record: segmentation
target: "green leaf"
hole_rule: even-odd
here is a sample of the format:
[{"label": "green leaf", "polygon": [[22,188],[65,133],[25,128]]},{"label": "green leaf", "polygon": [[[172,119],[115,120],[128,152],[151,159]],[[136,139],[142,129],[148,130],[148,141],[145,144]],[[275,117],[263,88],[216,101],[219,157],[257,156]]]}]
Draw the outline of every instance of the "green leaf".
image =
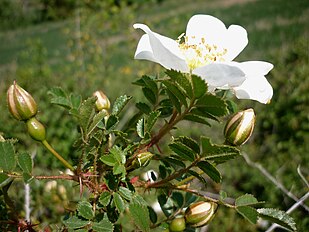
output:
[{"label": "green leaf", "polygon": [[92,121],[93,118],[95,114],[95,104],[96,100],[94,97],[90,97],[92,98],[89,98],[82,103],[79,109],[79,123],[81,127],[84,132],[84,134],[88,134],[87,131],[88,127]]},{"label": "green leaf", "polygon": [[145,84],[145,86],[147,86],[156,96],[157,91],[158,93],[158,88],[156,82],[150,77],[146,75],[143,75],[142,78]]},{"label": "green leaf", "polygon": [[30,174],[25,172],[22,174],[24,183],[29,183],[35,178]]},{"label": "green leaf", "polygon": [[116,99],[114,105],[113,103],[112,114],[114,115],[118,115],[128,102],[132,97],[124,95],[122,96],[120,96]]},{"label": "green leaf", "polygon": [[193,176],[195,177],[200,181],[206,186],[207,186],[207,182],[203,176],[196,172],[192,170],[189,170],[188,173]]},{"label": "green leaf", "polygon": [[196,141],[191,138],[185,136],[181,136],[179,137],[174,141],[177,141],[178,143],[178,141],[182,143],[188,147],[193,151],[194,151],[194,152],[199,154],[200,153],[200,149],[199,145]]},{"label": "green leaf", "polygon": [[139,204],[135,202],[133,202],[129,204],[129,211],[132,217],[135,224],[141,231],[145,231],[146,232],[150,231],[150,222],[148,210],[146,205]]},{"label": "green leaf", "polygon": [[107,206],[109,204],[111,197],[111,196],[110,192],[106,192],[108,191],[104,192],[100,195],[99,200],[99,201],[103,206]]},{"label": "green leaf", "polygon": [[184,168],[185,166],[184,162],[183,162],[176,158],[176,159],[172,157],[165,157],[164,160],[165,161],[167,162],[174,167],[175,170],[177,165],[178,166]]},{"label": "green leaf", "polygon": [[291,231],[295,231],[297,230],[295,221],[294,220],[294,219],[285,212],[277,209],[269,208],[261,208],[256,210],[259,214],[259,218],[260,217],[282,226],[287,229]]},{"label": "green leaf", "polygon": [[110,154],[116,159],[118,163],[125,164],[126,160],[126,155],[124,151],[119,147],[117,146],[113,146],[110,150]]},{"label": "green leaf", "polygon": [[141,138],[144,138],[145,134],[145,119],[143,118],[139,120],[138,120],[136,128],[138,136]]},{"label": "green leaf", "polygon": [[92,207],[92,206],[89,202],[85,201],[82,201],[78,203],[77,208],[79,215],[86,219],[90,220],[91,219],[94,217],[94,213]]},{"label": "green leaf", "polygon": [[29,154],[25,152],[26,153],[22,153],[17,156],[18,160],[18,163],[23,172],[26,173],[31,174],[32,170],[33,162],[31,156]]},{"label": "green leaf", "polygon": [[173,93],[173,94],[184,106],[188,107],[185,95],[184,94],[175,84],[170,81],[166,80],[165,80],[161,82],[163,82],[163,83],[169,91]]},{"label": "green leaf", "polygon": [[184,202],[184,197],[182,193],[174,191],[171,196],[171,198],[176,204],[179,208],[183,206]]},{"label": "green leaf", "polygon": [[12,178],[10,177],[4,173],[1,173],[0,171],[0,188],[1,188],[9,183],[10,183],[11,180],[12,182]]},{"label": "green leaf", "polygon": [[214,95],[210,94],[207,94],[205,95],[199,99],[197,101],[196,105],[198,109],[202,112],[206,114],[209,114],[216,117],[219,117],[227,115],[228,111],[227,109],[227,105],[224,100]]},{"label": "green leaf", "polygon": [[154,105],[156,103],[156,99],[157,99],[155,94],[151,89],[147,87],[143,87],[142,90],[144,95],[149,102]]},{"label": "green leaf", "polygon": [[112,232],[114,231],[114,227],[112,223],[111,223],[106,215],[105,215],[103,219],[99,222],[94,222],[92,225],[92,227],[93,231],[100,232]]},{"label": "green leaf", "polygon": [[99,113],[95,114],[95,115],[92,120],[92,121],[87,130],[88,131],[87,135],[89,136],[92,132],[97,126],[104,118],[106,116],[106,112],[104,111],[100,111]]},{"label": "green leaf", "polygon": [[125,166],[122,164],[118,163],[117,162],[113,168],[113,174],[115,175],[122,174],[124,176],[126,172]]},{"label": "green leaf", "polygon": [[[167,89],[166,91],[170,100],[172,104],[180,114],[181,111],[181,106],[180,102],[177,98],[171,91]],[[168,112],[167,113],[163,112],[162,113],[162,109],[163,108],[159,109],[161,113],[161,115],[167,114]],[[168,109],[170,108],[168,107],[166,108]],[[167,107],[163,107],[165,108]]]},{"label": "green leaf", "polygon": [[154,224],[157,222],[158,217],[156,213],[152,207],[148,206],[147,209],[148,207],[148,211],[151,222]]},{"label": "green leaf", "polygon": [[240,207],[236,207],[236,211],[240,214],[246,219],[253,224],[256,224],[258,216],[258,214],[257,210],[252,207],[248,206],[238,206]]},{"label": "green leaf", "polygon": [[5,142],[0,142],[0,168],[7,172],[13,171],[16,165],[16,161],[14,148],[11,142],[7,141],[3,141]]},{"label": "green leaf", "polygon": [[170,144],[169,145],[170,149],[176,153],[179,157],[185,160],[194,161],[196,153],[184,144],[180,142],[174,142]]},{"label": "green leaf", "polygon": [[113,196],[113,200],[116,207],[121,214],[125,209],[125,204],[122,198],[118,193],[114,193]]},{"label": "green leaf", "polygon": [[131,201],[129,200],[131,200],[133,195],[131,191],[129,189],[122,186],[120,186],[119,189],[119,191],[118,191],[121,196],[127,200]]},{"label": "green leaf", "polygon": [[209,138],[205,137],[202,136],[201,139],[202,151],[201,155],[203,158],[204,156],[206,160],[212,161],[217,164],[225,162],[233,158],[238,155],[240,155],[240,153],[238,149],[234,147],[226,145],[220,145],[212,144]]},{"label": "green leaf", "polygon": [[68,219],[63,221],[64,225],[70,229],[79,229],[77,228],[85,227],[88,223],[89,225],[89,221],[86,221],[79,218],[75,216],[73,216]]},{"label": "green leaf", "polygon": [[206,125],[210,127],[211,125],[205,118],[198,115],[192,114],[187,114],[186,116],[185,114],[184,120],[191,121],[199,123]]},{"label": "green leaf", "polygon": [[160,115],[160,111],[154,111],[150,113],[147,119],[146,125],[145,128],[146,132],[151,132],[151,131],[157,120]]},{"label": "green leaf", "polygon": [[58,87],[57,87],[50,89],[48,92],[48,94],[52,96],[51,101],[52,104],[55,104],[66,108],[69,109],[71,108],[71,104],[66,93],[64,92],[62,88]]},{"label": "green leaf", "polygon": [[112,156],[114,155],[109,154],[108,155],[104,155],[100,157],[100,160],[104,163],[109,166],[114,166],[117,162],[117,160]]},{"label": "green leaf", "polygon": [[117,116],[113,115],[110,115],[108,118],[107,122],[106,123],[106,131],[107,129],[106,133],[109,133],[115,128],[119,121]]},{"label": "green leaf", "polygon": [[243,195],[237,198],[235,202],[236,207],[243,206],[255,205],[259,203],[258,201],[253,195],[249,194],[244,194],[246,195]]},{"label": "green leaf", "polygon": [[201,162],[197,163],[197,166],[206,174],[213,180],[217,183],[220,183],[222,178],[220,172],[210,163],[206,161],[200,161]]},{"label": "green leaf", "polygon": [[167,70],[166,73],[173,81],[177,81],[176,82],[186,93],[188,97],[192,98],[193,94],[192,86],[189,80],[186,75],[178,71],[174,70]]},{"label": "green leaf", "polygon": [[141,102],[137,102],[139,103],[136,103],[136,107],[143,113],[145,114],[149,114],[151,112],[151,108],[145,103]]},{"label": "green leaf", "polygon": [[205,80],[204,80],[200,77],[195,75],[191,75],[192,82],[193,86],[194,95],[197,99],[201,97],[207,92],[208,88],[206,83]]}]

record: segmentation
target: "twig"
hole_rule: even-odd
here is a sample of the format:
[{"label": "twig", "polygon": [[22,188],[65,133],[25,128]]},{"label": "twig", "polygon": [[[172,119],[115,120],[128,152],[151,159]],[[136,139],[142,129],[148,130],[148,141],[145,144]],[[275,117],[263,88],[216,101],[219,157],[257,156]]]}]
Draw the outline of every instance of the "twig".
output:
[{"label": "twig", "polygon": [[[309,197],[309,192],[308,192],[302,197],[287,210],[286,213],[289,214],[295,210],[297,208],[302,205],[305,200]],[[282,227],[278,225],[279,224],[273,223],[266,231],[266,232],[270,232],[274,230],[277,227]]]},{"label": "twig", "polygon": [[308,182],[302,173],[300,169],[300,166],[298,166],[297,171],[299,175],[308,188],[309,188],[309,183]]},{"label": "twig", "polygon": [[[263,166],[250,160],[249,156],[246,153],[242,153],[242,155],[249,166],[253,167],[257,169],[267,178],[278,188],[285,194],[296,202],[300,201],[299,200],[296,196],[285,188],[282,183],[281,183],[274,178]],[[302,202],[300,204],[308,213],[309,211],[309,207],[307,206]]]}]

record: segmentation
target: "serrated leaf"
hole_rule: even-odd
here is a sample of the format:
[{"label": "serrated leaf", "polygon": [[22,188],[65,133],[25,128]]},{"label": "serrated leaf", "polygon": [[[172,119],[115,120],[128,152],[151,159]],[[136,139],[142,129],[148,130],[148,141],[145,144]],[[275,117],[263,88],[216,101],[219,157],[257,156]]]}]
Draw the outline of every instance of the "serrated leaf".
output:
[{"label": "serrated leaf", "polygon": [[296,224],[293,218],[290,216],[285,212],[277,209],[269,208],[261,208],[256,210],[259,214],[259,217],[265,219],[282,226],[287,229],[291,231],[297,231]]},{"label": "serrated leaf", "polygon": [[207,182],[204,177],[200,174],[192,170],[189,170],[188,173],[193,176],[195,177],[200,181],[206,186],[207,186]]},{"label": "serrated leaf", "polygon": [[249,206],[238,206],[240,207],[236,207],[236,211],[240,214],[246,219],[253,224],[256,224],[258,216],[258,212],[253,208]]},{"label": "serrated leaf", "polygon": [[197,99],[201,97],[207,92],[208,88],[206,83],[205,80],[204,81],[201,77],[194,75],[191,76],[193,88],[195,98],[197,98]]},{"label": "serrated leaf", "polygon": [[216,167],[215,167],[210,163],[206,161],[201,161],[197,163],[197,166],[206,174],[213,180],[217,183],[220,183],[222,178],[220,173],[217,169]]},{"label": "serrated leaf", "polygon": [[111,197],[111,196],[110,192],[104,192],[100,195],[99,200],[99,201],[103,206],[107,206],[109,204]]},{"label": "serrated leaf", "polygon": [[199,145],[196,141],[191,138],[185,136],[181,136],[179,137],[174,141],[180,142],[185,145],[193,151],[198,154],[200,153],[200,149]]},{"label": "serrated leaf", "polygon": [[114,193],[113,196],[113,200],[116,207],[119,212],[122,213],[125,209],[125,204],[122,198],[118,193]]},{"label": "serrated leaf", "polygon": [[167,157],[163,160],[166,161],[175,168],[175,166],[178,166],[184,168],[185,166],[185,164],[181,161],[178,159],[176,159],[172,157]]},{"label": "serrated leaf", "polygon": [[125,95],[121,96],[119,96],[115,101],[113,105],[112,112],[113,115],[118,115],[128,102],[132,97]]},{"label": "serrated leaf", "polygon": [[13,171],[16,165],[15,153],[14,148],[11,142],[7,141],[3,141],[5,142],[0,142],[0,168],[7,172]]},{"label": "serrated leaf", "polygon": [[89,98],[82,103],[79,109],[79,123],[81,127],[84,132],[84,134],[88,134],[87,131],[88,126],[89,126],[92,121],[93,117],[95,114],[95,104],[96,100],[94,97],[90,97],[92,98]]},{"label": "serrated leaf", "polygon": [[156,102],[156,96],[154,92],[149,88],[147,87],[143,87],[142,90],[144,95],[149,102],[154,105]]},{"label": "serrated leaf", "polygon": [[150,222],[148,210],[146,205],[143,205],[135,203],[130,203],[129,206],[129,211],[132,217],[135,224],[141,231],[145,231],[146,232],[150,231]]},{"label": "serrated leaf", "polygon": [[[180,102],[177,98],[171,91],[167,89],[166,91],[170,100],[172,104],[180,114],[181,111],[181,106]],[[162,107],[161,110],[159,109],[161,113],[161,115],[164,115],[164,112],[162,112]]]},{"label": "serrated leaf", "polygon": [[71,93],[69,97],[71,106],[73,109],[78,109],[80,106],[82,99],[83,98],[79,95],[78,95]]},{"label": "serrated leaf", "polygon": [[23,172],[26,173],[31,174],[32,170],[33,163],[32,160],[31,156],[27,153],[22,153],[17,156],[18,160],[18,163]]},{"label": "serrated leaf", "polygon": [[226,145],[220,145],[212,144],[209,138],[205,137],[202,136],[201,139],[202,151],[201,156],[208,160],[210,160],[218,164],[218,163],[222,163],[233,158],[238,155],[240,155],[240,153],[238,149],[234,147]]},{"label": "serrated leaf", "polygon": [[185,114],[184,120],[191,121],[199,123],[206,125],[210,127],[211,125],[205,118],[198,115],[192,114],[187,114],[186,116]]},{"label": "serrated leaf", "polygon": [[170,81],[166,80],[165,80],[161,82],[163,82],[163,83],[169,91],[173,93],[174,96],[186,107],[188,107],[186,97],[182,91],[181,93],[181,91],[175,84]]},{"label": "serrated leaf", "polygon": [[207,94],[197,100],[196,105],[198,109],[202,112],[206,114],[207,113],[213,116],[218,117],[224,116],[228,113],[227,106],[227,105],[224,100],[214,95],[210,94]]},{"label": "serrated leaf", "polygon": [[124,151],[119,147],[117,146],[113,146],[110,150],[110,154],[116,159],[118,163],[125,164],[126,160],[126,155]]},{"label": "serrated leaf", "polygon": [[180,142],[174,142],[170,144],[169,145],[170,149],[175,152],[178,156],[185,160],[194,161],[195,157],[195,152],[193,151],[188,147],[184,144]]},{"label": "serrated leaf", "polygon": [[177,81],[176,82],[186,93],[191,99],[193,95],[193,93],[192,86],[186,75],[178,71],[174,70],[167,70],[166,73],[173,81]]},{"label": "serrated leaf", "polygon": [[73,216],[68,219],[63,221],[64,225],[70,229],[77,229],[85,226],[90,223],[88,222],[90,221],[86,221],[79,218],[75,216]]},{"label": "serrated leaf", "polygon": [[145,86],[147,86],[156,96],[157,91],[158,93],[158,88],[156,82],[150,77],[146,75],[143,75],[142,78],[145,84]]},{"label": "serrated leaf", "polygon": [[131,191],[129,189],[122,186],[120,186],[119,189],[119,191],[118,191],[121,196],[127,200],[131,201],[129,200],[131,200],[133,195]]},{"label": "serrated leaf", "polygon": [[144,138],[145,134],[145,119],[143,118],[139,120],[138,121],[136,127],[136,129],[137,133],[140,138]]},{"label": "serrated leaf", "polygon": [[243,206],[255,205],[259,203],[258,201],[253,195],[249,194],[244,194],[246,195],[243,195],[237,198],[235,202],[236,207]]},{"label": "serrated leaf", "polygon": [[123,164],[117,163],[116,163],[113,168],[113,174],[116,175],[120,174],[125,175],[126,171],[125,166]]},{"label": "serrated leaf", "polygon": [[79,202],[77,206],[78,214],[82,217],[89,220],[93,218],[94,217],[94,213],[92,207],[92,206],[89,202],[85,201],[80,201],[82,202]]},{"label": "serrated leaf", "polygon": [[154,111],[150,113],[147,119],[147,121],[145,127],[146,132],[151,132],[151,130],[156,122],[161,113],[159,112],[161,111]]},{"label": "serrated leaf", "polygon": [[66,93],[64,92],[62,88],[58,87],[57,87],[50,89],[48,92],[48,94],[52,96],[51,101],[52,104],[55,104],[66,108],[69,109],[71,108],[71,104],[68,98]]},{"label": "serrated leaf", "polygon": [[105,215],[103,219],[99,222],[94,222],[92,225],[92,229],[97,232],[112,232],[114,231],[114,227],[112,223],[111,223],[106,215]]},{"label": "serrated leaf", "polygon": [[106,116],[106,112],[104,111],[100,111],[99,113],[95,114],[95,115],[92,120],[92,121],[87,130],[88,131],[87,135],[89,136],[92,132],[97,126],[104,118]]},{"label": "serrated leaf", "polygon": [[110,131],[111,131],[115,128],[119,121],[117,116],[113,115],[110,115],[108,118],[107,122],[106,123],[106,133],[110,133]]},{"label": "serrated leaf", "polygon": [[100,157],[100,160],[104,163],[109,166],[114,166],[117,162],[117,160],[110,154],[106,155],[104,155]]},{"label": "serrated leaf", "polygon": [[142,102],[138,102],[137,104],[136,102],[136,106],[142,113],[146,114],[149,114],[151,112],[151,108],[147,104]]}]

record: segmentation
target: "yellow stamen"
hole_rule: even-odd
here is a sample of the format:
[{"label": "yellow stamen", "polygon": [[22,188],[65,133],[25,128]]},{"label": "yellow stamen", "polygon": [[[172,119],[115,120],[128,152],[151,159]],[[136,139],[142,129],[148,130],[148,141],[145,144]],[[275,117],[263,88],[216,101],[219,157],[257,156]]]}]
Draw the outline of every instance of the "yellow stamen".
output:
[{"label": "yellow stamen", "polygon": [[[206,42],[206,38],[202,37],[198,43],[190,44],[192,43],[189,44],[188,36],[187,35],[186,37],[184,33],[178,37],[177,41],[179,45],[179,47],[183,53],[186,59],[188,65],[191,70],[201,66],[215,62],[220,62],[225,61],[224,57],[227,53],[227,49],[218,47],[217,45],[213,44],[209,44]],[[196,39],[196,37],[192,35],[191,39]]]}]

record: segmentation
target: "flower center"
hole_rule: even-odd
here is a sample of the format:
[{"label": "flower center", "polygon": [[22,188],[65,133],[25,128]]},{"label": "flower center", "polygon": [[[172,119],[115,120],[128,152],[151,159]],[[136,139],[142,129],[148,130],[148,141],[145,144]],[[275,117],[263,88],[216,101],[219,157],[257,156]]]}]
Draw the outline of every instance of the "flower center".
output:
[{"label": "flower center", "polygon": [[[198,40],[193,36],[189,37],[184,35],[184,33],[178,37],[177,41],[179,45],[178,45],[181,51],[182,51],[190,70],[215,62],[221,62],[225,61],[224,57],[227,52],[227,49],[218,47],[217,45],[213,44],[209,44],[207,43],[205,38],[203,37]],[[190,43],[189,39],[191,39]]]}]

